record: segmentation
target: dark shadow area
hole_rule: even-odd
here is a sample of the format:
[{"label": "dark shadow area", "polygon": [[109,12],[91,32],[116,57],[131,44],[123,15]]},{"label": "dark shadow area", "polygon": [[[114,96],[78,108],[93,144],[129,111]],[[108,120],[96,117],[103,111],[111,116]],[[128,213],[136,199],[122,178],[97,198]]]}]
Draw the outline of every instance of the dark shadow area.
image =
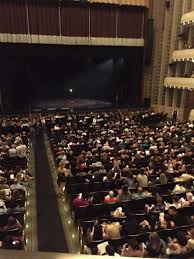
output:
[{"label": "dark shadow area", "polygon": [[0,62],[1,78],[2,85],[1,90],[4,111],[29,111],[33,106],[36,107],[38,103],[59,100],[69,100],[73,99],[82,100],[82,99],[108,102],[116,106],[118,105],[123,107],[140,105],[140,101],[142,80],[143,48],[132,47],[128,48],[82,47],[71,48],[67,46],[55,47],[57,46],[36,46],[14,45],[5,47],[0,44],[0,54],[2,54],[2,58]]}]

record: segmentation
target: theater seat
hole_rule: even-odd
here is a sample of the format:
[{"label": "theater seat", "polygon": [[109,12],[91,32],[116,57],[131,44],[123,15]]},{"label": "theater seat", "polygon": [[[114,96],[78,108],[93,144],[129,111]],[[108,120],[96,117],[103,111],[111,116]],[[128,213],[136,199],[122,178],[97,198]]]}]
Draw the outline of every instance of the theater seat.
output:
[{"label": "theater seat", "polygon": [[104,183],[100,182],[95,182],[91,183],[91,188],[92,192],[95,192],[103,190],[102,189],[102,184]]},{"label": "theater seat", "polygon": [[89,207],[91,206],[82,206],[74,209],[74,213],[75,219],[79,220],[83,219],[87,219],[90,218],[89,211]]},{"label": "theater seat", "polygon": [[96,220],[84,220],[86,221],[81,221],[80,224],[82,231],[83,238],[84,237],[86,237],[88,233],[89,228],[91,231],[93,226],[93,225],[95,221]]},{"label": "theater seat", "polygon": [[98,245],[106,241],[107,240],[98,240],[94,241],[87,241],[86,245],[90,248],[96,247]]},{"label": "theater seat", "polygon": [[21,236],[23,231],[24,230],[22,230],[18,228],[14,228],[16,229],[11,229],[6,231],[7,236],[8,235],[17,236]]},{"label": "theater seat", "polygon": [[119,202],[114,202],[116,203],[106,203],[105,206],[106,214],[109,215],[110,215],[110,212],[112,212],[116,210],[119,206]]},{"label": "theater seat", "polygon": [[105,204],[93,204],[91,208],[92,208],[92,217],[96,218],[99,217],[103,217],[105,214]]},{"label": "theater seat", "polygon": [[114,189],[114,182],[108,181],[104,181],[103,184],[103,189],[106,190],[110,190]]}]

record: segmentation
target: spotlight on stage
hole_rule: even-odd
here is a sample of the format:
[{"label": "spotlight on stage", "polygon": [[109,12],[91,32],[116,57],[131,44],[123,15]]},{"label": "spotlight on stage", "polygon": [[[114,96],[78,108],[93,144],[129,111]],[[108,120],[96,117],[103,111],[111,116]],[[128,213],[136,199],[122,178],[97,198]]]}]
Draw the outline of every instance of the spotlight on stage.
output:
[{"label": "spotlight on stage", "polygon": [[72,87],[71,89],[70,87],[69,92],[72,93],[73,91]]}]

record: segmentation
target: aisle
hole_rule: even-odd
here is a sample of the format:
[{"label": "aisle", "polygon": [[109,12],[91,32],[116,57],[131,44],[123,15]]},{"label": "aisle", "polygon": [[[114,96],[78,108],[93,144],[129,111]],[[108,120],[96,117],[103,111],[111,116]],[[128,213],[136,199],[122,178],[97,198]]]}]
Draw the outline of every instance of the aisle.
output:
[{"label": "aisle", "polygon": [[50,168],[49,167],[48,160],[44,143],[43,136],[41,137],[37,137],[36,141],[35,150],[35,160],[36,182],[36,187],[37,221],[38,243],[38,250],[46,252],[68,252],[67,245],[63,231],[62,223],[60,217],[58,208],[56,195],[54,190]]}]

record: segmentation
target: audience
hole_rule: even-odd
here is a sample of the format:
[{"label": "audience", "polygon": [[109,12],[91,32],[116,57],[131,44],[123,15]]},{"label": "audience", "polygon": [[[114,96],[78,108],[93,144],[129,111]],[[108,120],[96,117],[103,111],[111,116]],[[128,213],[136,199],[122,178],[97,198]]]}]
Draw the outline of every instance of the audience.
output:
[{"label": "audience", "polygon": [[[84,113],[65,115],[59,120],[52,115],[46,116],[46,126],[53,149],[53,153],[59,166],[62,160],[69,162],[68,166],[71,173],[64,174],[66,190],[70,198],[80,191],[92,198],[87,199],[80,197],[73,198],[73,208],[81,206],[88,206],[88,213],[80,221],[80,226],[86,218],[93,219],[93,207],[96,216],[104,219],[104,223],[93,227],[91,235],[93,239],[95,227],[100,234],[101,239],[113,240],[132,235],[146,234],[151,231],[148,243],[140,237],[136,242],[129,237],[127,244],[120,243],[121,249],[117,246],[108,245],[106,253],[109,255],[136,256],[164,257],[171,254],[176,254],[178,250],[185,255],[189,250],[188,240],[192,239],[192,225],[194,213],[184,210],[193,206],[193,181],[194,177],[193,166],[194,157],[193,152],[194,141],[193,123],[166,120],[166,115],[161,113],[155,113],[148,111],[135,111],[123,116],[116,112]],[[176,231],[177,236],[170,239],[171,232],[182,226],[188,231],[187,240]],[[169,230],[164,239],[159,234]],[[99,254],[97,248],[94,253]],[[92,206],[101,205],[98,207]]]},{"label": "audience", "polygon": [[29,131],[30,125],[26,119],[23,119],[8,117],[6,119],[0,120],[0,190],[0,228],[1,232],[0,237],[0,248],[7,249],[24,249],[23,237],[24,221],[24,214],[26,210],[25,205],[27,190],[33,177],[27,170],[27,161],[29,141]]}]

